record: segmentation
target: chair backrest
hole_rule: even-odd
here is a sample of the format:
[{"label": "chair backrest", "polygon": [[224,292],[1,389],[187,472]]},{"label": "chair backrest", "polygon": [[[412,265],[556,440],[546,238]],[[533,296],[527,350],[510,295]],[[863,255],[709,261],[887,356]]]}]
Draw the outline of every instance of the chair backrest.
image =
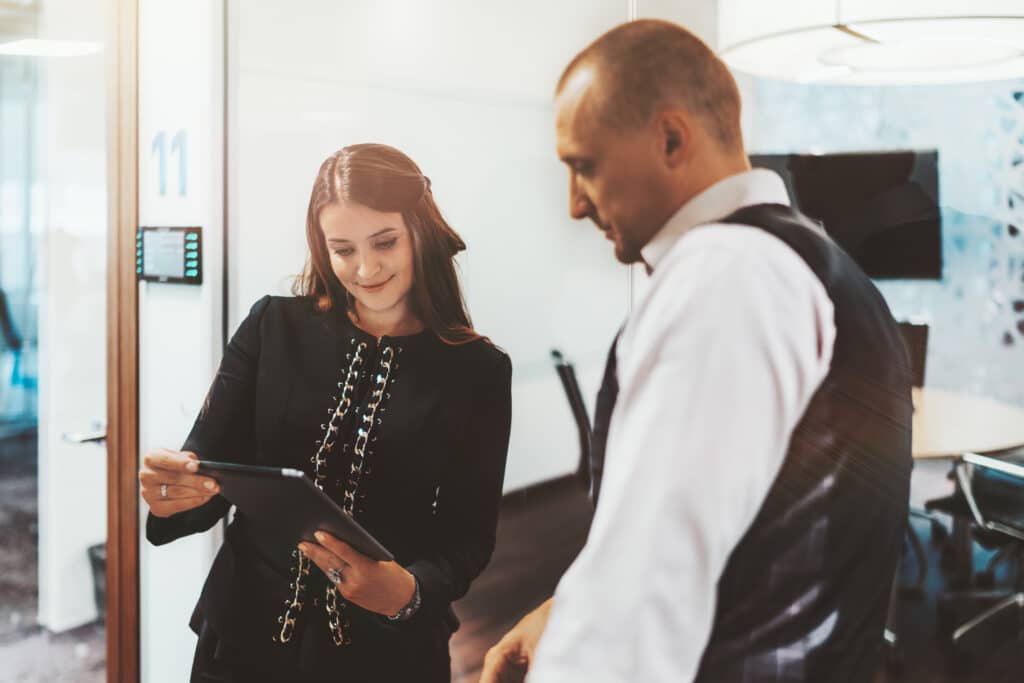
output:
[{"label": "chair backrest", "polygon": [[580,447],[580,452],[576,475],[588,490],[590,485],[590,471],[589,467],[591,434],[591,425],[584,401],[577,381],[573,365],[565,360],[563,354],[554,348],[551,352],[555,364],[555,368],[567,397],[577,428]]},{"label": "chair backrest", "polygon": [[912,386],[920,388],[924,385],[929,326],[925,324],[921,324],[906,322],[899,322],[898,326],[902,335],[909,354],[912,377]]},{"label": "chair backrest", "polygon": [[995,457],[967,453],[957,467],[958,480],[976,522],[984,528],[1011,536],[1024,541],[1024,464],[1019,456]]}]

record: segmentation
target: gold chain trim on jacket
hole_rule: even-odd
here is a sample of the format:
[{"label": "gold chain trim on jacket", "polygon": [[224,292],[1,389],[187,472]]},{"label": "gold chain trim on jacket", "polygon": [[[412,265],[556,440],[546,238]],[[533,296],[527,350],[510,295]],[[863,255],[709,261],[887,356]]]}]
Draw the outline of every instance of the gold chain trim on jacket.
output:
[{"label": "gold chain trim on jacket", "polygon": [[[391,347],[385,347],[381,353],[380,371],[374,380],[376,387],[371,394],[371,400],[367,405],[367,410],[362,419],[363,423],[357,430],[357,437],[354,448],[356,458],[352,464],[344,493],[343,510],[348,514],[354,517],[356,496],[365,466],[366,448],[372,428],[380,422],[376,415],[391,376],[395,352]],[[325,607],[328,617],[328,624],[335,646],[350,645],[349,622],[343,616],[346,605],[343,600],[339,601],[337,588],[333,585],[326,587],[325,600]]]},{"label": "gold chain trim on jacket", "polygon": [[[341,393],[341,397],[328,422],[320,427],[325,431],[324,436],[315,455],[310,459],[314,466],[314,483],[320,490],[324,490],[326,456],[332,449],[341,424],[352,404],[351,398],[360,368],[364,362],[363,355],[367,345],[360,342],[351,358],[343,381],[338,383]],[[295,580],[288,587],[293,590],[292,598],[285,601],[286,611],[277,621],[282,625],[279,634],[272,639],[277,643],[288,643],[294,635],[297,615],[302,610],[303,604],[302,600],[305,590],[304,579],[310,572],[310,560],[301,551],[295,550],[291,555],[297,559],[297,567],[291,570],[295,575]],[[348,625],[347,619],[343,622],[336,616],[332,616],[331,629],[334,635],[336,631],[342,634],[341,641],[335,634],[335,642],[339,645],[349,642],[344,632]],[[328,613],[339,613],[334,604],[337,596],[330,593],[335,592],[332,586],[328,591]]]}]

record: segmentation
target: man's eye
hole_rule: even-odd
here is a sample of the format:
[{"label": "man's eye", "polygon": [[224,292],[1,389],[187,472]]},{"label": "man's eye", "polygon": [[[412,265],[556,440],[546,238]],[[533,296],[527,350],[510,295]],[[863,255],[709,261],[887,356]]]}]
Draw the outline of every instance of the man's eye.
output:
[{"label": "man's eye", "polygon": [[585,161],[577,161],[572,164],[572,168],[573,172],[579,175],[587,175],[591,173],[593,169],[592,163]]}]

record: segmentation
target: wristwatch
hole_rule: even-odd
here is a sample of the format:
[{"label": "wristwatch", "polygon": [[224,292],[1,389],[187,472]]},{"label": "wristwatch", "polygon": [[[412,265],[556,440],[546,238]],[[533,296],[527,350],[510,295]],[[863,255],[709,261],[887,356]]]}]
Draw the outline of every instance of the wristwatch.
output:
[{"label": "wristwatch", "polygon": [[414,576],[415,585],[413,594],[409,602],[394,615],[387,616],[388,620],[395,622],[405,621],[413,617],[417,612],[421,605],[421,594],[418,579]]}]

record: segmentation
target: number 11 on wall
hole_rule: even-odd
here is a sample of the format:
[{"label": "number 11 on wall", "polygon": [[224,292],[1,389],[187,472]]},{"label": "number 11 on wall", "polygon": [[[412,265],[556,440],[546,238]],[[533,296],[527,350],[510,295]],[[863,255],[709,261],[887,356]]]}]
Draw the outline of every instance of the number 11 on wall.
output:
[{"label": "number 11 on wall", "polygon": [[[166,138],[166,131],[161,130],[154,135],[151,148],[152,154],[156,156],[158,185],[159,196],[167,196],[167,176],[168,158]],[[184,197],[187,193],[187,134],[185,130],[178,130],[171,141],[170,150],[171,155],[177,155],[178,167],[178,195]]]}]

